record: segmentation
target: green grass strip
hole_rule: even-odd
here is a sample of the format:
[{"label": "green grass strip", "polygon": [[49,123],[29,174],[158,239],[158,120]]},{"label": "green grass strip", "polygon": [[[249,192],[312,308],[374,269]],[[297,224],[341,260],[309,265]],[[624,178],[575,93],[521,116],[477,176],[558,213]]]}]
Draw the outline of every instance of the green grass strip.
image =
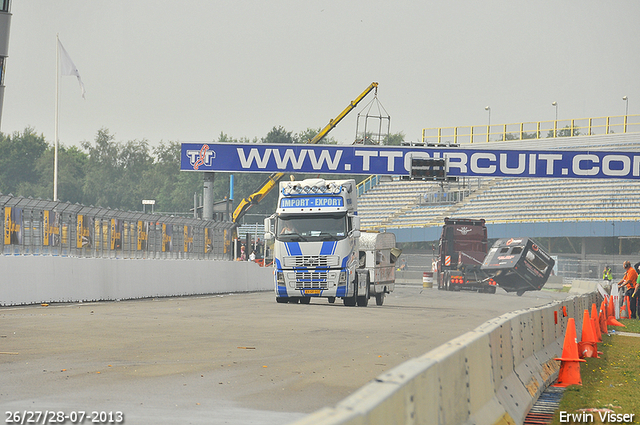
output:
[{"label": "green grass strip", "polygon": [[[587,362],[581,364],[581,370],[582,386],[570,386],[566,390],[554,417],[553,425],[586,423],[595,424],[640,424],[640,337],[616,335],[603,336],[603,343],[598,344],[598,349],[604,353],[598,358],[586,358]],[[627,327],[608,327],[620,332],[640,333],[640,320],[634,319],[622,319],[621,321]],[[623,414],[634,415],[630,421],[624,422]],[[603,422],[600,415],[612,414],[616,416],[607,416]],[[561,423],[561,411],[564,416]],[[577,415],[583,416],[569,416],[570,414]]]}]

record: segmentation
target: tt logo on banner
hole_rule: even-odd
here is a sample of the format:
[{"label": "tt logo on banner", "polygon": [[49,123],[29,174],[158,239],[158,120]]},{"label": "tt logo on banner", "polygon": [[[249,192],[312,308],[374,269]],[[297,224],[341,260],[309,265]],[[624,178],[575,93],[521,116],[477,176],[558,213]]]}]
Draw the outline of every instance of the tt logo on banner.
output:
[{"label": "tt logo on banner", "polygon": [[193,166],[194,170],[198,170],[201,165],[207,167],[212,165],[213,160],[216,156],[214,151],[210,150],[209,146],[207,144],[203,144],[200,150],[187,150],[186,154],[189,158],[190,164]]}]

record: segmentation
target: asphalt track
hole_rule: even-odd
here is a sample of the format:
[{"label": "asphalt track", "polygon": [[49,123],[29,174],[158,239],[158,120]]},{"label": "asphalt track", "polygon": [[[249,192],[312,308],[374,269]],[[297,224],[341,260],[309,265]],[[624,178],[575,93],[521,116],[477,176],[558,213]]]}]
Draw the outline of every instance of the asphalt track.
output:
[{"label": "asphalt track", "polygon": [[383,372],[409,359],[423,354],[495,317],[510,311],[544,305],[553,300],[565,298],[566,294],[548,291],[530,292],[521,297],[498,290],[496,295],[465,292],[446,292],[414,286],[397,286],[395,292],[387,296],[383,306],[345,307],[338,301],[329,305],[325,299],[313,300],[310,305],[276,304],[272,292],[126,301],[0,308],[0,410],[4,422],[8,411],[123,412],[126,424],[281,424],[293,421],[324,406],[332,406]]}]

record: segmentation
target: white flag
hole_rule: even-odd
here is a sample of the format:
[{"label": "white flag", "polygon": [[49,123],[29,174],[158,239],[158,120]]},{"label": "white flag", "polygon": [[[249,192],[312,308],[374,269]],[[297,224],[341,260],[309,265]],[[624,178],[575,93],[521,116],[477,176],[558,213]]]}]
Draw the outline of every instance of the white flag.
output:
[{"label": "white flag", "polygon": [[60,56],[60,67],[61,75],[66,76],[76,76],[79,82],[81,89],[82,98],[85,99],[85,88],[80,76],[79,72],[69,55],[64,48],[60,41],[58,39],[58,45]]}]

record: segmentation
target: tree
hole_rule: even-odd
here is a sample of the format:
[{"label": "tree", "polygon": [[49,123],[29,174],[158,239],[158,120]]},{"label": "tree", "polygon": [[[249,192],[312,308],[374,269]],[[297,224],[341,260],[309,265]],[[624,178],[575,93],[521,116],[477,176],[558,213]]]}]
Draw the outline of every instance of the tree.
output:
[{"label": "tree", "polygon": [[0,166],[0,193],[8,194],[11,193],[17,195],[17,191],[20,184],[37,184],[40,179],[40,172],[37,167],[38,161],[48,147],[43,135],[37,135],[32,128],[28,127],[22,133],[16,132],[9,136],[0,134]]},{"label": "tree", "polygon": [[401,132],[393,134],[389,134],[385,136],[382,142],[383,145],[392,146],[401,146],[404,141],[406,135],[402,132]]},{"label": "tree", "polygon": [[[312,128],[308,128],[301,132],[294,135],[294,143],[308,143],[322,131],[322,128],[318,128],[316,129]],[[333,138],[326,135],[317,143],[324,144],[330,144],[334,145],[338,142]]]},{"label": "tree", "polygon": [[[68,148],[63,145],[59,145],[58,150],[58,199],[64,202],[79,203],[84,203],[84,197],[83,190],[85,175],[85,168],[88,156],[75,146]],[[53,199],[54,149],[54,147],[49,147],[36,162],[35,166],[40,176],[37,182],[31,182],[25,181],[19,183],[16,194],[22,196],[31,196],[44,199]]]},{"label": "tree", "polygon": [[193,207],[193,193],[201,194],[203,187],[202,173],[180,171],[181,144],[177,142],[160,143],[154,150],[155,163],[145,172],[143,179],[144,186],[141,190],[141,199],[156,199],[156,210],[164,212],[186,212]]},{"label": "tree", "polygon": [[262,139],[262,143],[273,144],[290,144],[294,143],[294,139],[291,132],[287,132],[281,125],[277,127],[273,127],[271,131]]},{"label": "tree", "polygon": [[573,128],[573,129],[568,125],[563,128],[559,130],[556,130],[556,135],[554,135],[554,130],[549,130],[547,134],[547,138],[560,137],[562,137],[577,136],[581,134],[578,128]]},{"label": "tree", "polygon": [[114,208],[134,210],[139,210],[142,197],[144,183],[142,178],[153,164],[153,159],[150,154],[147,140],[119,143],[114,141],[114,136],[106,129],[100,129],[97,134],[94,146],[87,142],[82,143],[83,148],[88,151],[88,160],[86,164],[86,177],[84,187],[85,201],[91,204]]},{"label": "tree", "polygon": [[530,132],[532,133],[523,132],[522,134],[518,133],[505,133],[504,136],[504,141],[515,140],[535,139],[539,136],[538,132]]}]

